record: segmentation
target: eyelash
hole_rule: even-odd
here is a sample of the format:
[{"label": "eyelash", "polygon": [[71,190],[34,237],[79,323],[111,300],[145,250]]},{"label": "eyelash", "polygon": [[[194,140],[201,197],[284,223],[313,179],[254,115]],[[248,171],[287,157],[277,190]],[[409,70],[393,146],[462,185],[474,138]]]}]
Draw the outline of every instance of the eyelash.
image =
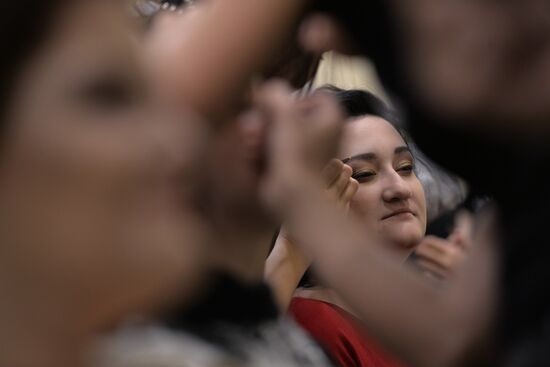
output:
[{"label": "eyelash", "polygon": [[[356,172],[354,171],[352,175],[352,178],[356,180],[360,183],[368,181],[372,179],[376,174],[376,172],[370,171],[360,171]],[[413,173],[415,168],[414,163],[410,163],[412,164],[405,164],[398,168],[397,171],[407,176]]]},{"label": "eyelash", "polygon": [[138,94],[130,84],[123,80],[98,80],[89,84],[82,92],[82,96],[87,102],[96,107],[106,110],[114,110],[126,107],[134,103],[139,99]]},{"label": "eyelash", "polygon": [[397,169],[398,172],[405,172],[407,174],[413,173],[414,171],[414,164],[406,164]]},{"label": "eyelash", "polygon": [[352,174],[352,178],[358,181],[359,183],[368,181],[369,180],[373,178],[376,174],[375,172],[369,171],[364,171],[360,172],[355,172]]}]

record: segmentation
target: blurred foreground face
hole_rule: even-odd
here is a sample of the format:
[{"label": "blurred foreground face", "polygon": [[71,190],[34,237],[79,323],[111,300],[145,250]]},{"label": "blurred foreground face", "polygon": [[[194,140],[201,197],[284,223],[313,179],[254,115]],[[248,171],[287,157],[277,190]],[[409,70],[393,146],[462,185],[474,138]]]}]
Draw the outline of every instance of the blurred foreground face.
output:
[{"label": "blurred foreground face", "polygon": [[528,130],[525,126],[536,122],[542,125],[537,128],[546,126],[550,112],[548,101],[548,86],[550,82],[550,56],[549,39],[550,19],[547,15],[550,9],[548,2],[536,0],[508,1],[476,1],[420,0],[414,2],[392,1],[388,2],[395,15],[406,62],[406,73],[413,85],[415,94],[433,111],[447,117],[456,117],[475,125],[480,119],[487,123],[495,122],[493,133],[511,128],[521,132]]},{"label": "blurred foreground face", "polygon": [[414,172],[414,160],[403,139],[393,126],[386,121],[378,117],[368,116],[348,122],[344,129],[340,155],[353,169],[353,176],[359,183],[359,188],[351,202],[351,208],[360,218],[369,232],[381,240],[382,244],[391,246],[406,257],[421,240],[424,236],[426,225],[426,206],[424,192],[421,184]]},{"label": "blurred foreground face", "polygon": [[188,207],[190,183],[181,178],[191,174],[188,163],[195,160],[190,153],[198,140],[191,121],[175,121],[155,113],[141,69],[133,32],[119,2],[99,0],[69,2],[42,48],[31,59],[18,81],[4,131],[0,175],[0,208],[2,240],[9,245],[16,261],[12,262],[14,282],[30,292],[44,290],[44,297],[66,299],[71,311],[90,318],[84,322],[96,322],[150,301],[160,299],[164,292],[180,286],[179,282],[192,283],[190,277],[200,265],[195,244],[199,235],[196,220]]}]

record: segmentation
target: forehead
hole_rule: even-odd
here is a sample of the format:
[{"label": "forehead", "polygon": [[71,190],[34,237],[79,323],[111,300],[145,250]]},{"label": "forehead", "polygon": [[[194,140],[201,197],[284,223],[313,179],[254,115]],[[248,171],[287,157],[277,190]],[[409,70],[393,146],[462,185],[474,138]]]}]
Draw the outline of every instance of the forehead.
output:
[{"label": "forehead", "polygon": [[60,12],[52,30],[52,34],[47,45],[49,49],[56,48],[58,53],[63,46],[66,56],[72,59],[87,58],[91,57],[93,59],[106,55],[118,57],[135,52],[137,44],[136,29],[126,14],[124,3],[120,1],[96,0],[80,0],[67,3]]},{"label": "forehead", "polygon": [[348,121],[345,125],[339,154],[340,158],[346,158],[360,154],[369,153],[375,153],[381,156],[387,155],[392,156],[395,148],[405,145],[405,142],[396,129],[388,122],[380,117],[372,116],[368,116]]},{"label": "forehead", "polygon": [[126,75],[141,69],[141,63],[135,27],[127,16],[121,2],[115,2],[108,0],[74,0],[67,3],[59,12],[51,27],[50,33],[44,43],[30,62],[25,82],[34,80],[33,84],[46,88],[67,90],[67,84],[90,78],[102,72],[113,74],[122,72]]}]

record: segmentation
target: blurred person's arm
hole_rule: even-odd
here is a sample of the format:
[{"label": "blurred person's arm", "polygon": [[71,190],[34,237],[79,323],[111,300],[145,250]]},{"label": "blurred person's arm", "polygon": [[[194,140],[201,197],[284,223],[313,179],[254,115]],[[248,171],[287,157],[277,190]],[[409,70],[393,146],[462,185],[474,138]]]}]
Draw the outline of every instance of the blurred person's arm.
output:
[{"label": "blurred person's arm", "polygon": [[306,159],[302,153],[317,154],[322,158],[330,149],[330,143],[335,141],[329,134],[338,135],[335,130],[336,118],[330,107],[322,106],[324,113],[312,114],[308,124],[290,123],[286,121],[293,114],[281,86],[271,86],[263,91],[262,102],[267,112],[271,111],[275,125],[272,144],[272,169],[276,177],[272,177],[271,200],[283,215],[288,228],[302,248],[316,265],[317,275],[324,284],[338,290],[339,294],[365,322],[370,333],[405,360],[419,366],[443,366],[455,363],[466,355],[470,347],[489,330],[496,293],[495,279],[497,270],[491,244],[494,239],[488,237],[475,239],[480,243],[473,248],[470,256],[456,275],[456,279],[444,289],[439,290],[428,284],[417,274],[406,269],[382,247],[365,245],[365,237],[375,242],[376,234],[364,232],[361,226],[342,214],[325,196],[317,170],[311,168],[316,159]]},{"label": "blurred person's arm", "polygon": [[311,264],[309,259],[293,241],[289,239],[285,233],[280,233],[276,240],[275,245],[266,262],[265,275],[265,279],[271,288],[278,306],[282,312],[286,312],[289,306],[296,288],[307,269]]},{"label": "blurred person's arm", "polygon": [[457,269],[452,282],[448,283],[444,289],[436,289],[413,272],[404,267],[381,247],[365,245],[365,238],[373,238],[372,234],[363,232],[360,227],[333,210],[330,204],[325,202],[322,195],[311,190],[313,182],[307,188],[297,190],[289,201],[289,228],[295,235],[304,250],[316,264],[317,274],[323,283],[338,291],[339,295],[356,311],[372,334],[402,357],[418,366],[440,366],[449,365],[462,357],[479,334],[486,332],[493,311],[492,307],[496,290],[494,258],[490,252],[490,244],[480,242],[473,250],[461,269]]},{"label": "blurred person's arm", "polygon": [[166,87],[170,88],[170,99],[174,97],[213,120],[218,121],[237,110],[254,74],[262,71],[277,54],[290,36],[309,0],[239,0],[223,1],[212,0],[198,5],[181,15],[170,15],[168,19],[161,19],[154,29],[150,45],[150,55],[156,68],[157,76]]},{"label": "blurred person's arm", "polygon": [[[301,278],[303,277],[306,271],[311,264],[309,257],[305,255],[301,248],[295,244],[295,239],[283,228],[277,238],[275,245],[266,262],[265,279],[271,287],[281,310],[286,312]],[[333,200],[334,205],[342,209],[347,212],[349,208],[349,202],[355,194],[358,188],[358,182],[351,177],[352,173],[352,169],[340,161],[335,159],[328,164],[323,171],[323,180],[327,188],[326,191],[327,197]]]}]

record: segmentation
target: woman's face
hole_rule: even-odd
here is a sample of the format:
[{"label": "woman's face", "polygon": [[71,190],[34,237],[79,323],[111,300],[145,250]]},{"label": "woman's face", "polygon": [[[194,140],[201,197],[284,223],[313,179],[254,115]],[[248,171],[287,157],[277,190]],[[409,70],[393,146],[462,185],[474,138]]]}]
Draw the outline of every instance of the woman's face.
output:
[{"label": "woman's face", "polygon": [[0,236],[12,255],[13,274],[22,274],[15,281],[30,290],[47,289],[49,298],[70,298],[71,310],[85,310],[98,317],[111,317],[116,312],[162,296],[174,287],[193,283],[190,278],[200,264],[197,242],[202,233],[190,204],[191,183],[185,177],[195,176],[191,164],[196,158],[201,135],[195,119],[177,120],[155,113],[155,100],[148,95],[148,84],[141,68],[135,35],[119,2],[107,0],[69,1],[53,28],[51,35],[23,69],[16,85],[3,133],[0,176]]},{"label": "woman's face", "polygon": [[426,225],[426,208],[424,192],[421,184],[414,172],[414,160],[402,137],[390,123],[378,117],[368,116],[350,121],[345,126],[341,148],[340,157],[353,168],[353,177],[360,183],[359,188],[351,203],[351,208],[360,218],[369,231],[385,244],[389,244],[406,257],[424,236]]}]

